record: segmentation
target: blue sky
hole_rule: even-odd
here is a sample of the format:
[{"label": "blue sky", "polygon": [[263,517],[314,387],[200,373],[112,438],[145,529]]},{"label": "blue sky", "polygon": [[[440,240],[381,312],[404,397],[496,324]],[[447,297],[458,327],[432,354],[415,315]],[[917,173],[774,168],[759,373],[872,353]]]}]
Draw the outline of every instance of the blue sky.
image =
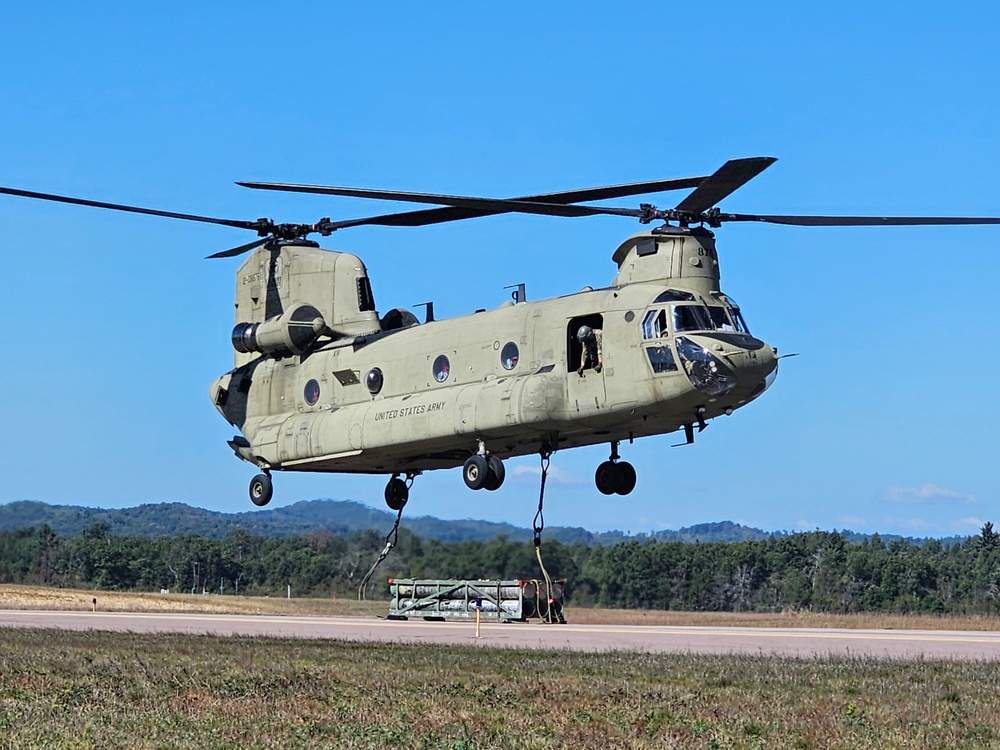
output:
[{"label": "blue sky", "polygon": [[[516,3],[456,6],[299,3],[95,3],[82,7],[15,2],[0,7],[0,184],[216,216],[304,221],[365,215],[394,207],[352,199],[258,193],[232,185],[238,179],[308,182],[499,197],[710,172],[729,158],[772,154],[779,162],[721,204],[726,211],[777,213],[1000,215],[998,6],[988,3],[840,3],[823,8],[794,3]],[[622,449],[640,477],[629,498],[602,497],[591,482],[606,446],[555,455],[546,522],[636,532],[728,518],[768,529],[843,528],[922,535],[970,533],[998,515],[996,290],[1000,277],[1000,227],[815,229],[729,225],[718,233],[724,289],[739,301],[754,333],[798,358],[784,361],[775,387],[751,406],[712,424],[693,447],[669,448],[677,436],[644,439]],[[250,240],[237,230],[2,197],[0,201],[6,316],[0,387],[5,473],[0,502],[24,499],[114,507],[175,500],[226,512],[250,509],[245,487],[253,473],[225,445],[232,432],[208,401],[208,383],[231,367],[232,280],[239,261],[205,261],[207,254]],[[433,300],[439,317],[495,306],[507,297],[502,286],[524,282],[532,300],[608,283],[615,273],[610,254],[636,227],[629,219],[504,216],[417,229],[359,228],[336,233],[323,244],[364,257],[381,310]],[[536,459],[510,461],[507,482],[498,493],[469,493],[457,470],[418,477],[407,513],[530,523],[537,500]],[[382,506],[383,478],[277,474],[275,505],[328,496]],[[680,197],[654,196],[661,206]]]}]

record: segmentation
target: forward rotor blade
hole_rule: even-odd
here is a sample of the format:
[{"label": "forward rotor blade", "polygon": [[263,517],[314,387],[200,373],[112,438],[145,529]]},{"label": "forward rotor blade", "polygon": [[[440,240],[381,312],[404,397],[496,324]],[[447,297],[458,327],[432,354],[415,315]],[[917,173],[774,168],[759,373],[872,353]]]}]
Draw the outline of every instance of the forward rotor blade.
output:
[{"label": "forward rotor blade", "polygon": [[713,174],[707,178],[677,206],[675,210],[699,214],[712,207],[778,160],[772,157],[753,157],[728,161]]},{"label": "forward rotor blade", "polygon": [[1000,218],[996,217],[884,217],[862,216],[821,216],[799,215],[757,215],[721,213],[716,216],[722,222],[740,221],[745,222],[760,222],[798,226],[912,226],[935,225],[979,225],[1000,224]]},{"label": "forward rotor blade", "polygon": [[692,177],[643,182],[531,195],[508,199],[483,199],[466,197],[338,187],[255,182],[238,182],[239,185],[256,189],[338,195],[433,203],[443,203],[449,207],[396,213],[325,223],[324,230],[333,231],[337,229],[363,225],[396,226],[421,226],[511,212],[566,216],[616,215],[639,216],[639,212],[631,210],[566,205],[580,201],[598,200],[694,187],[703,183],[706,177]]},{"label": "forward rotor blade", "polygon": [[223,251],[215,253],[206,257],[206,259],[213,259],[234,257],[257,248],[265,244],[273,238],[265,237],[259,238],[249,243]]},{"label": "forward rotor blade", "polygon": [[4,187],[0,187],[0,193],[23,197],[112,210],[214,224],[244,229],[258,229],[258,223],[245,221],[216,218],[161,210],[138,207],[51,194]]},{"label": "forward rotor blade", "polygon": [[695,187],[703,183],[707,177],[689,177],[618,185],[524,196],[507,199],[496,199],[426,193],[345,187],[247,181],[237,181],[238,185],[254,189],[290,192],[337,195],[354,197],[466,207],[477,207],[470,204],[477,202],[494,203],[508,201],[566,205],[573,203]]},{"label": "forward rotor blade", "polygon": [[489,212],[514,212],[566,216],[580,216],[593,215],[586,207],[527,201],[515,199],[497,199],[409,192],[339,187],[274,185],[267,183],[236,183],[246,187],[343,196],[433,204]]}]

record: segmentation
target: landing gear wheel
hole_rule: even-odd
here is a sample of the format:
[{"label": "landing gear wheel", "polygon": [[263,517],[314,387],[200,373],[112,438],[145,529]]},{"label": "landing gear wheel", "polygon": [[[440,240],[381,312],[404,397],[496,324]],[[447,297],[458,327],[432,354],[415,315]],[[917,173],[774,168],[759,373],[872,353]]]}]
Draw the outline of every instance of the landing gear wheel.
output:
[{"label": "landing gear wheel", "polygon": [[405,481],[396,476],[392,476],[385,487],[384,496],[385,502],[390,509],[394,511],[399,511],[404,507],[408,500],[408,493],[409,489]]},{"label": "landing gear wheel", "polygon": [[616,474],[615,493],[622,496],[630,494],[635,487],[637,480],[636,472],[633,466],[627,462],[615,463]]},{"label": "landing gear wheel", "polygon": [[618,476],[617,465],[610,460],[604,462],[599,465],[595,473],[595,483],[599,491],[605,495],[610,495],[616,492],[618,484]]},{"label": "landing gear wheel", "polygon": [[484,487],[489,491],[494,491],[500,488],[505,478],[505,469],[502,460],[491,455],[487,457],[488,477]]},{"label": "landing gear wheel", "polygon": [[465,462],[463,470],[463,477],[467,487],[473,490],[479,490],[486,486],[489,479],[489,468],[487,458],[481,455],[473,455]]},{"label": "landing gear wheel", "polygon": [[251,500],[256,506],[261,507],[266,506],[272,498],[273,494],[273,488],[272,481],[269,475],[263,473],[254,476],[249,485],[249,495]]}]

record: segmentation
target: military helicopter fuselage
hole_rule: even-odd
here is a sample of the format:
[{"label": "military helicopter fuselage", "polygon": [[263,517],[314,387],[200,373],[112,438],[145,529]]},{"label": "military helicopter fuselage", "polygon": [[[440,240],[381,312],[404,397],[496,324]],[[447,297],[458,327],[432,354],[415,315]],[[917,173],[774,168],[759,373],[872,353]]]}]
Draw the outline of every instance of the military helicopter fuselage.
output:
[{"label": "military helicopter fuselage", "polygon": [[[403,309],[378,318],[366,269],[357,256],[293,244],[257,249],[237,273],[235,346],[237,367],[212,384],[210,396],[222,415],[243,433],[230,442],[237,455],[265,470],[406,474],[467,465],[466,482],[475,489],[478,478],[467,466],[476,455],[495,460],[549,450],[620,441],[686,429],[688,439],[711,418],[730,413],[763,393],[776,374],[777,350],[749,334],[738,307],[721,292],[714,234],[702,228],[665,227],[628,238],[613,255],[619,271],[610,286],[540,301],[507,301],[497,309],[423,323]],[[612,449],[611,472],[599,489],[627,494],[635,482],[634,470],[618,478],[617,450]],[[583,325],[601,333],[599,359],[589,362],[577,334]]]},{"label": "military helicopter fuselage", "polygon": [[[729,160],[710,175],[605,186],[503,199],[345,187],[253,182],[238,183],[255,189],[431,204],[434,208],[304,224],[226,219],[1,187],[0,194],[225,226],[255,232],[258,239],[208,256],[225,259],[250,252],[236,276],[235,368],[211,385],[210,399],[239,433],[229,443],[236,455],[261,469],[250,483],[250,500],[262,506],[272,497],[271,471],[389,473],[384,499],[396,511],[406,503],[411,479],[423,471],[461,466],[469,488],[497,490],[505,479],[504,458],[608,442],[612,452],[594,474],[601,493],[628,495],[636,486],[636,471],[617,454],[621,441],[683,429],[686,444],[714,417],[730,413],[761,395],[777,376],[777,350],[751,335],[736,304],[722,293],[713,229],[734,221],[816,227],[1000,224],[1000,217],[783,215],[724,213],[716,205],[776,161],[771,156]],[[664,224],[627,239],[612,255],[619,269],[610,286],[528,303],[521,289],[498,309],[434,321],[430,304],[422,324],[412,312],[396,308],[379,317],[364,263],[354,254],[323,250],[307,237],[359,226],[417,227],[503,213],[569,217],[608,215]],[[692,189],[674,208],[605,206],[591,202],[680,189]]]}]

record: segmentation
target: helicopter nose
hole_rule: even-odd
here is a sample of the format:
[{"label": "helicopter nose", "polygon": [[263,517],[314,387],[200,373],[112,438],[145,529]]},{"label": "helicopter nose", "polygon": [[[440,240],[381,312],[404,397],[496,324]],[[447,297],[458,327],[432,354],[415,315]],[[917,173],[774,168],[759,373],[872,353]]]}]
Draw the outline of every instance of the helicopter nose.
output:
[{"label": "helicopter nose", "polygon": [[738,339],[703,336],[690,336],[678,338],[678,352],[689,378],[697,389],[711,396],[733,398],[740,404],[745,403],[759,395],[772,383],[776,375],[777,359],[777,350],[763,341],[747,336]]},{"label": "helicopter nose", "polygon": [[746,389],[747,396],[740,403],[744,403],[756,398],[766,391],[775,381],[778,371],[778,360],[777,349],[770,345],[759,342],[764,345],[757,349],[747,349],[746,365],[741,369],[740,387]]}]

